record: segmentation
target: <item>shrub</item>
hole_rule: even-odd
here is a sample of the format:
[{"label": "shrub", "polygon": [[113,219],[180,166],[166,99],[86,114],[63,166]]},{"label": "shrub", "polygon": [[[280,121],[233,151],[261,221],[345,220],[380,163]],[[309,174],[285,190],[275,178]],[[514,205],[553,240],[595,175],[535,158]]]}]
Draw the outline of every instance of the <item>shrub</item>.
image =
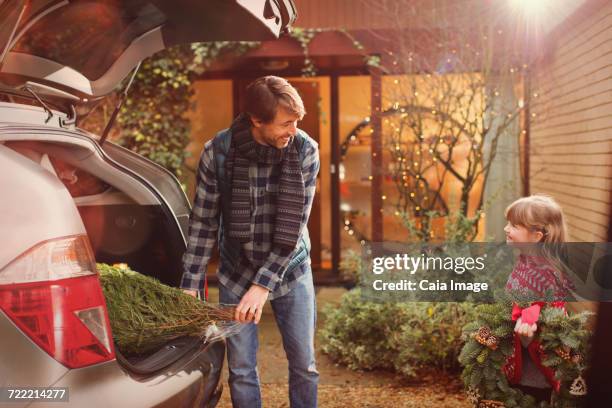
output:
[{"label": "shrub", "polygon": [[473,317],[473,305],[468,303],[441,303],[425,302],[403,303],[380,303],[366,302],[361,299],[360,291],[356,289],[349,292],[344,295],[339,306],[328,306],[324,311],[325,317],[324,326],[321,331],[322,349],[335,361],[351,368],[369,370],[379,368],[393,370],[409,378],[415,376],[418,369],[424,367],[433,367],[444,370],[456,371],[460,369],[457,359],[463,344],[461,337],[461,329]]},{"label": "shrub", "polygon": [[343,281],[347,282],[351,282],[355,286],[359,284],[362,271],[365,265],[363,259],[361,251],[357,251],[350,249],[343,253],[342,259],[339,265],[340,274]]}]

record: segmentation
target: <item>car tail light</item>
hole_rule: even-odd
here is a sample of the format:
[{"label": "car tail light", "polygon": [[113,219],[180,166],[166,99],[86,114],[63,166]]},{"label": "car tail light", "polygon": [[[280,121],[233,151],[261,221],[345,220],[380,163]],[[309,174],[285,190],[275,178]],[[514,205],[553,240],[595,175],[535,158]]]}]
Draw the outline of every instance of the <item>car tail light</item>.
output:
[{"label": "car tail light", "polygon": [[94,257],[86,236],[81,235],[46,241],[35,246],[20,256],[0,271],[0,307],[17,326],[38,345],[54,358],[69,368],[78,368],[114,359],[115,356],[106,306],[96,269]]}]

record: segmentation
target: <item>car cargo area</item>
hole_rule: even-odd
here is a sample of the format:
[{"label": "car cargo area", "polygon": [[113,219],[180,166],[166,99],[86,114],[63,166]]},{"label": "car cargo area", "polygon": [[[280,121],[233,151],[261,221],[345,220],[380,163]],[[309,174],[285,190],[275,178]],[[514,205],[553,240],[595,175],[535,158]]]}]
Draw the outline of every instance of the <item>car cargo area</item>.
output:
[{"label": "car cargo area", "polygon": [[[184,250],[184,241],[176,220],[170,212],[152,192],[147,192],[142,184],[136,189],[138,181],[129,183],[119,178],[129,179],[131,175],[120,172],[115,168],[92,155],[85,159],[80,148],[68,145],[44,142],[16,141],[4,143],[6,146],[36,161],[44,168],[58,177],[67,188],[74,200],[88,234],[97,261],[110,264],[119,263],[126,263],[139,272],[156,278],[168,285],[177,286],[182,272],[181,257]],[[125,192],[120,189],[134,188]]]}]

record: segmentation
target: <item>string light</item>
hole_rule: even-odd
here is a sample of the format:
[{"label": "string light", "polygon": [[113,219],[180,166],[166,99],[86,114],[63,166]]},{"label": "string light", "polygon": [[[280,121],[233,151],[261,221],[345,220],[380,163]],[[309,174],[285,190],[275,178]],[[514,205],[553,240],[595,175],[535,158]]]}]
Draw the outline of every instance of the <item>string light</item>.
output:
[{"label": "string light", "polygon": [[[407,107],[402,105],[405,101],[398,100],[385,103],[386,110],[385,115],[389,114],[394,115],[391,119],[382,118],[385,125],[385,133],[392,139],[391,143],[386,142],[387,149],[391,149],[390,154],[392,160],[389,164],[389,170],[394,173],[392,180],[398,182],[398,186],[404,186],[400,189],[401,194],[409,194],[418,217],[423,216],[422,211],[426,211],[429,198],[429,194],[424,181],[426,175],[416,174],[410,174],[404,169],[408,168],[415,173],[422,170],[427,175],[426,168],[419,169],[420,165],[429,166],[438,161],[437,155],[443,154],[436,147],[438,143],[451,145],[458,140],[450,135],[437,137],[431,134],[425,142],[425,136],[417,130],[419,125],[408,118]],[[349,219],[345,219],[345,231],[363,246],[369,241],[352,224]],[[439,112],[431,106],[425,111],[435,116],[430,118],[438,127],[446,128],[446,122],[437,116]],[[400,216],[402,212],[389,208],[380,208],[379,212]],[[403,131],[405,127],[412,131],[414,136],[405,139]],[[357,140],[362,144],[364,140],[357,135],[350,135],[350,140]],[[422,231],[432,237],[436,236],[433,231]],[[494,96],[500,96],[500,90],[493,89]],[[368,117],[363,121],[367,124],[372,122],[372,118]],[[413,96],[418,97],[420,91],[412,90]],[[393,84],[399,85],[400,80],[394,77]],[[478,150],[478,144],[472,144],[472,150]],[[387,200],[387,195],[380,195],[381,200]],[[360,129],[359,136],[364,134],[365,129]],[[373,175],[368,175],[368,180],[373,181]],[[432,77],[431,73],[426,73],[427,79]],[[518,105],[524,104],[524,100],[519,100]],[[371,156],[376,157],[377,153],[372,151]],[[510,68],[510,72],[514,74],[515,68]],[[370,134],[374,134],[374,129],[369,129]],[[533,93],[533,98],[538,97],[537,93]],[[452,50],[452,54],[457,54],[457,50]],[[488,95],[480,95],[484,100]],[[424,157],[420,158],[422,150]],[[411,169],[410,162],[415,168]],[[426,206],[414,205],[418,203]],[[408,61],[413,61],[411,56]],[[536,117],[535,112],[531,116]],[[467,49],[471,46],[466,44]],[[410,179],[416,181],[411,183]],[[527,64],[523,64],[524,69]],[[435,100],[432,105],[436,105]],[[513,114],[508,114],[509,118]],[[407,149],[402,153],[402,149]],[[451,62],[450,58],[446,61]]]}]

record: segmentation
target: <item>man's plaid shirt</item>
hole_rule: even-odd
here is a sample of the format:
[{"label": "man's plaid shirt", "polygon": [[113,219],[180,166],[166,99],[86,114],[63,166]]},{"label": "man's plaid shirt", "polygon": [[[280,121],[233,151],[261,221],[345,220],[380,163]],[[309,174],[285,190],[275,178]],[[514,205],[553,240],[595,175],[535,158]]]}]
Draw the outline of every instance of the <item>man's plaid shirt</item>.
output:
[{"label": "man's plaid shirt", "polygon": [[[248,266],[235,271],[227,270],[221,262],[217,274],[220,282],[241,298],[252,284],[269,288],[271,299],[287,294],[310,269],[310,257],[286,274],[286,269],[295,251],[278,249],[272,245],[276,207],[273,200],[268,200],[269,193],[278,193],[278,172],[273,171],[273,165],[252,162],[249,169],[251,204],[251,233],[254,239],[242,244],[242,254],[246,258]],[[187,249],[183,258],[184,270],[180,288],[198,290],[203,288],[206,269],[214,247],[217,242],[220,217],[220,194],[217,184],[212,140],[205,144],[198,168],[198,184],[189,224]],[[318,146],[312,138],[305,138],[304,143],[305,154],[302,164],[302,172],[305,188],[305,210],[302,216],[300,231],[301,237],[307,224],[316,190],[316,178],[320,168]]]}]

